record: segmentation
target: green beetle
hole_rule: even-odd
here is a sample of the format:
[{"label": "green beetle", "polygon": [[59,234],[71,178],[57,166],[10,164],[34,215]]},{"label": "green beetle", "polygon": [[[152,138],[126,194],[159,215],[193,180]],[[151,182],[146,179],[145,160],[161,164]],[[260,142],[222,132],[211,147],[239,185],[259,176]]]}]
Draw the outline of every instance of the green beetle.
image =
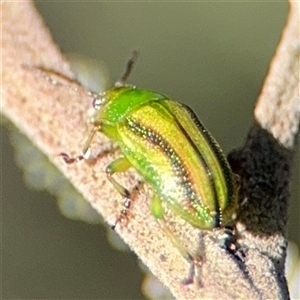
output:
[{"label": "green beetle", "polygon": [[175,213],[195,227],[206,230],[211,230],[217,227],[222,227],[232,222],[236,216],[238,188],[235,175],[231,170],[226,158],[216,141],[204,127],[190,108],[173,100],[162,94],[147,90],[139,89],[134,86],[126,85],[125,82],[130,73],[137,55],[136,51],[128,62],[126,72],[113,88],[97,96],[94,101],[94,106],[97,111],[94,117],[94,126],[81,155],[71,159],[65,152],[60,155],[66,163],[72,163],[87,158],[90,152],[90,142],[97,131],[101,132],[111,139],[117,142],[124,155],[107,166],[106,171],[108,178],[125,199],[124,207],[112,228],[127,218],[130,207],[130,192],[113,179],[113,174],[117,172],[124,172],[132,166],[152,188],[154,195],[150,203],[150,208],[153,215],[159,222],[166,233],[185,258],[191,262],[196,260],[180,243],[171,231],[165,224],[163,207],[163,203],[171,208]]}]

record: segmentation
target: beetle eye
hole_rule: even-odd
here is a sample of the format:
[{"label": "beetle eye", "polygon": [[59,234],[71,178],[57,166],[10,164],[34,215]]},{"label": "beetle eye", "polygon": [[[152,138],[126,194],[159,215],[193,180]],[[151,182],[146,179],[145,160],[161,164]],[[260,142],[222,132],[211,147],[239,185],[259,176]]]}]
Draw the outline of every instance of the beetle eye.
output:
[{"label": "beetle eye", "polygon": [[99,110],[104,102],[104,97],[98,96],[96,96],[93,100],[93,105],[94,109]]}]

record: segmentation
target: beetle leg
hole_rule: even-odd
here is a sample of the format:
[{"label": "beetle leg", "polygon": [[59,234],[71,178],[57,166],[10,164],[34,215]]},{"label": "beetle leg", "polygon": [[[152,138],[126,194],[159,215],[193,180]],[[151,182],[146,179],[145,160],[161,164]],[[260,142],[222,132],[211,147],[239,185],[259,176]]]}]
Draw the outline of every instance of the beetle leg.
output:
[{"label": "beetle leg", "polygon": [[190,264],[190,268],[189,273],[187,278],[183,280],[183,284],[189,284],[193,283],[195,274],[195,266],[197,265],[201,265],[202,261],[201,257],[195,257],[183,246],[179,240],[168,227],[165,220],[164,216],[164,212],[161,199],[160,199],[158,195],[156,193],[151,200],[150,204],[150,208],[153,215],[165,233],[171,241],[173,245],[177,248],[180,253]]},{"label": "beetle leg", "polygon": [[129,162],[127,158],[123,157],[117,159],[111,163],[106,167],[106,171],[107,177],[114,187],[125,199],[124,203],[123,204],[123,208],[116,220],[114,226],[113,224],[112,229],[115,229],[116,225],[120,222],[124,222],[128,215],[128,211],[130,210],[131,204],[131,195],[128,189],[127,189],[121,185],[113,178],[113,174],[119,172],[123,172],[127,170],[131,167],[131,163]]},{"label": "beetle leg", "polygon": [[130,198],[130,192],[125,188],[121,185],[112,177],[114,173],[121,172],[123,172],[127,170],[131,167],[131,164],[126,157],[121,157],[115,160],[106,167],[106,171],[107,177],[111,183],[112,183],[115,188],[122,196],[126,198]]},{"label": "beetle leg", "polygon": [[74,157],[70,157],[68,154],[63,152],[59,154],[59,155],[66,164],[71,164],[77,162],[78,162],[84,159],[88,159],[90,155],[91,150],[90,145],[97,131],[100,131],[101,128],[100,125],[96,125],[98,126],[94,126],[87,139],[80,155]]}]

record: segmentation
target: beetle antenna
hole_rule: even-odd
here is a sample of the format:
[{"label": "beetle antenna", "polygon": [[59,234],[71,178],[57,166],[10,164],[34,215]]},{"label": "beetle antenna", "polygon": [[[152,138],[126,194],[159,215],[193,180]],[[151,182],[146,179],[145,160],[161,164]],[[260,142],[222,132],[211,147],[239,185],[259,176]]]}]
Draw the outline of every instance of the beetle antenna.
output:
[{"label": "beetle antenna", "polygon": [[127,62],[126,68],[124,74],[122,76],[115,84],[116,87],[121,87],[125,85],[126,81],[131,73],[134,65],[136,62],[139,55],[139,52],[137,50],[133,50],[132,54],[130,58]]}]

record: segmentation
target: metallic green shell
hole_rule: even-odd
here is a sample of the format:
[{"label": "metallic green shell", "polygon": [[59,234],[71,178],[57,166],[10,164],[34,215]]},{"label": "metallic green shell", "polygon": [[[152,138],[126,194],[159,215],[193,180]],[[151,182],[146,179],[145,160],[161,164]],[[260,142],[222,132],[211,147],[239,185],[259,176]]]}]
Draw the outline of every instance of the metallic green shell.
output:
[{"label": "metallic green shell", "polygon": [[160,94],[131,87],[116,88],[106,92],[104,105],[99,112],[98,119],[103,126],[103,132],[113,139],[117,141],[124,155],[152,188],[156,194],[180,216],[193,225],[202,229],[210,229],[224,225],[232,221],[237,205],[237,189],[234,176],[226,159],[218,144],[197,118],[191,109]]}]

